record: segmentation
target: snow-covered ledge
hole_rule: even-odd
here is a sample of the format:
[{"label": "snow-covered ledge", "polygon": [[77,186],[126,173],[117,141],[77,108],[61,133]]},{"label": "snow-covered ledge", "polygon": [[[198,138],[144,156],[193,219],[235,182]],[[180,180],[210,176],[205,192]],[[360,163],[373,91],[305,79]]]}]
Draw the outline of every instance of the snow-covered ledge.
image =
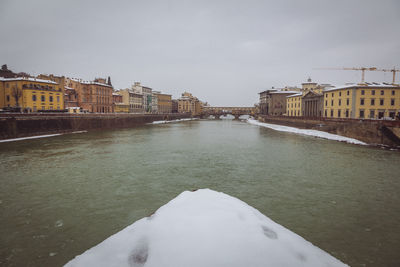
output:
[{"label": "snow-covered ledge", "polygon": [[207,189],[203,189],[192,192],[184,192],[159,209],[151,216],[140,220],[136,222],[70,261],[64,266],[71,267],[86,266],[109,267],[115,266],[138,267],[142,266],[151,267],[219,267],[224,266],[228,267],[303,266],[311,267],[330,266],[348,266],[341,262],[296,234],[276,223],[252,207],[240,200],[225,194]]}]

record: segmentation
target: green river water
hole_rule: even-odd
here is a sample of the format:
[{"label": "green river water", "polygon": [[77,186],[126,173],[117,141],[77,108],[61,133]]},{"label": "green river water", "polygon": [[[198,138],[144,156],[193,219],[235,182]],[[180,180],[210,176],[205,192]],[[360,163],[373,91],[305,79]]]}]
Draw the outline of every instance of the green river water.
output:
[{"label": "green river water", "polygon": [[137,220],[150,214],[183,191],[204,188],[225,192],[246,202],[274,220],[351,266],[400,266],[400,152],[371,147],[355,145],[276,131],[237,121],[192,121],[157,125],[146,125],[138,128],[93,132],[5,143],[0,143],[0,175],[1,179],[0,196],[0,266],[61,266],[71,259]]}]

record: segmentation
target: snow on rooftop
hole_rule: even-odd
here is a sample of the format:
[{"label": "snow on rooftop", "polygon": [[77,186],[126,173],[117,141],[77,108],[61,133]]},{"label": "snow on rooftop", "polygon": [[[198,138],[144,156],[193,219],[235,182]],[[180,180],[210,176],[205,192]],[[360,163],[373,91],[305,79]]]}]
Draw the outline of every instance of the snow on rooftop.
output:
[{"label": "snow on rooftop", "polygon": [[287,98],[292,97],[302,96],[303,95],[300,91],[300,93],[297,93],[292,95],[286,96]]},{"label": "snow on rooftop", "polygon": [[75,78],[69,78],[73,81],[78,82],[84,84],[93,84],[97,85],[110,87],[113,88],[113,87],[107,84],[97,82],[91,81],[86,81],[81,79]]},{"label": "snow on rooftop", "polygon": [[271,92],[271,94],[280,94],[284,93],[287,94],[285,93],[294,94],[299,93],[299,91],[285,91],[281,90],[283,91],[278,90],[280,91]]},{"label": "snow on rooftop", "polygon": [[323,90],[325,91],[323,92],[335,91],[335,90],[351,88],[357,87],[358,88],[399,88],[400,86],[395,84],[383,83],[377,83],[373,82],[375,83],[356,84],[348,84],[331,88]]},{"label": "snow on rooftop", "polygon": [[8,78],[6,78],[0,77],[0,81],[29,81],[45,83],[55,84],[59,84],[55,82],[50,80],[39,79],[35,78],[27,77]]},{"label": "snow on rooftop", "polygon": [[327,253],[316,247],[301,237],[273,221],[255,209],[238,199],[225,194],[207,189],[192,192],[185,191],[162,207],[149,217],[141,219],[70,261],[64,266],[69,267],[81,267],[85,266],[108,267],[116,266],[121,267],[175,267],[179,266],[202,267],[231,267],[300,266],[315,267],[328,266],[332,267],[347,266]]}]

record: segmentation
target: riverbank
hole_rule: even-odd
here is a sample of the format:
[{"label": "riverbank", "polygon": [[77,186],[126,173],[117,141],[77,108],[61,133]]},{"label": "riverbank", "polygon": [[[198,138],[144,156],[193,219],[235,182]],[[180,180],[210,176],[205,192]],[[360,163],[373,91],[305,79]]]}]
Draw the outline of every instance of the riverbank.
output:
[{"label": "riverbank", "polygon": [[299,128],[299,129],[316,130],[326,132],[331,134],[338,135],[358,140],[370,145],[374,145],[385,146],[393,148],[400,148],[400,121],[370,120],[357,120],[349,119],[345,120],[317,118],[312,118],[276,116],[266,116],[262,115],[257,118],[259,122]]},{"label": "riverbank", "polygon": [[137,126],[156,121],[162,121],[177,120],[191,118],[191,114],[104,114],[19,114],[0,114],[0,140],[49,135],[69,133],[80,131],[111,129],[136,127]]}]

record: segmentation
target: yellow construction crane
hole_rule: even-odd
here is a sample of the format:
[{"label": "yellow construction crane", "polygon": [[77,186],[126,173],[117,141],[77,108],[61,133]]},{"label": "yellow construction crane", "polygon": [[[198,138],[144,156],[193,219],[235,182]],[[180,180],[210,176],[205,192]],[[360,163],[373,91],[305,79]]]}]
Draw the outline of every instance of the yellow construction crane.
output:
[{"label": "yellow construction crane", "polygon": [[400,70],[395,68],[391,69],[379,69],[375,67],[368,67],[370,68],[364,67],[358,67],[348,68],[345,67],[341,68],[315,68],[313,69],[326,70],[357,70],[362,72],[361,83],[365,83],[365,71],[378,71],[389,72],[393,72],[393,79],[392,83],[395,84],[395,78],[396,72],[399,72]]}]

